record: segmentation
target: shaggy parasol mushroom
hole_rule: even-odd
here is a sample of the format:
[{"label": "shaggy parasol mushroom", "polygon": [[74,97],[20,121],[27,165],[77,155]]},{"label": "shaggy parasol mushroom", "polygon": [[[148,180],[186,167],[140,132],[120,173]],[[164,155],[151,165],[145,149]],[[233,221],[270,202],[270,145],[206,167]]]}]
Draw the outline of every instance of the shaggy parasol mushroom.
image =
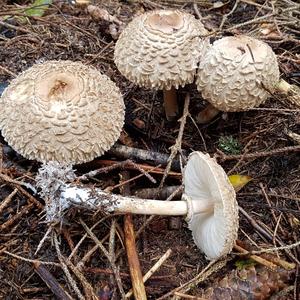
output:
[{"label": "shaggy parasol mushroom", "polygon": [[199,114],[197,119],[199,123],[203,123],[212,118],[220,111],[230,112],[243,111],[258,106],[266,100],[271,94],[277,90],[287,94],[288,99],[294,104],[300,106],[300,94],[296,91],[297,87],[290,85],[283,80],[279,80],[279,70],[276,55],[268,44],[248,36],[223,37],[216,41],[207,50],[204,57],[200,62],[196,80],[197,88],[201,93],[203,98],[211,104],[203,111]]},{"label": "shaggy parasol mushroom", "polygon": [[[47,165],[40,169],[37,179],[38,186],[42,189],[41,195],[51,201],[46,202],[48,220],[52,220],[61,216],[62,211],[66,209],[72,204],[82,206],[91,209],[101,209],[108,212],[113,212],[160,215],[182,215],[186,217],[189,227],[192,231],[195,243],[206,255],[208,259],[216,259],[230,252],[237,237],[238,223],[238,206],[236,201],[235,192],[226,175],[222,168],[215,160],[200,152],[194,152],[190,156],[184,172],[184,183],[185,187],[182,199],[181,201],[171,201],[149,200],[125,197],[108,193],[96,188],[92,189],[73,185],[62,184],[64,180],[63,176],[59,175],[58,185],[55,180],[59,173],[52,165]],[[68,178],[74,177],[71,173],[71,169],[67,169],[69,173]]]},{"label": "shaggy parasol mushroom", "polygon": [[203,49],[208,43],[205,39],[201,39],[201,35],[208,34],[202,23],[192,15],[178,10],[154,10],[134,18],[122,32],[115,46],[114,61],[120,72],[131,81],[143,87],[163,90],[164,94],[164,103],[166,116],[168,120],[172,120],[178,113],[178,109],[175,89],[193,82],[199,60]]},{"label": "shaggy parasol mushroom", "polygon": [[116,85],[106,76],[99,73],[95,68],[87,66],[79,62],[63,61],[49,61],[42,64],[36,64],[15,78],[5,90],[0,100],[0,128],[3,136],[11,147],[28,159],[35,159],[42,162],[57,161],[65,164],[70,163],[75,164],[89,161],[102,154],[112,146],[119,136],[124,122],[124,105],[122,96]]}]

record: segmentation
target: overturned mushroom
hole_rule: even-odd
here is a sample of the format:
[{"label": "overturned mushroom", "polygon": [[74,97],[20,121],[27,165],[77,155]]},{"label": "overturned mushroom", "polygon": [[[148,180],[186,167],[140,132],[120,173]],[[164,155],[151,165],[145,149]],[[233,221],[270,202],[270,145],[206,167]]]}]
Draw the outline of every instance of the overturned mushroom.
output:
[{"label": "overturned mushroom", "polygon": [[115,84],[106,76],[99,73],[95,68],[86,66],[79,62],[63,61],[49,61],[42,64],[36,64],[15,78],[5,90],[0,100],[0,128],[3,136],[11,147],[28,159],[34,159],[44,162],[53,160],[63,163],[81,163],[89,161],[102,154],[112,146],[119,137],[124,121],[124,105],[121,93]]},{"label": "overturned mushroom", "polygon": [[70,167],[64,174],[60,171],[52,164],[44,166],[40,171],[37,179],[38,185],[42,190],[41,195],[46,198],[47,215],[49,220],[61,217],[60,213],[71,205],[77,205],[92,209],[102,209],[109,212],[164,215],[181,215],[186,217],[189,227],[192,231],[195,243],[206,255],[210,259],[218,258],[230,252],[237,237],[238,223],[238,208],[234,190],[221,166],[217,164],[215,160],[200,152],[195,152],[191,154],[184,172],[184,193],[181,201],[171,201],[149,200],[125,197],[108,193],[96,188],[95,189],[64,184],[63,181],[74,178]]},{"label": "overturned mushroom", "polygon": [[134,18],[123,31],[118,40],[115,47],[114,60],[120,72],[131,81],[141,86],[149,88],[159,89],[164,91],[164,103],[167,120],[174,119],[178,112],[176,96],[176,89],[194,81],[197,65],[201,57],[201,53],[207,42],[199,37],[207,33],[202,23],[192,15],[178,10],[154,10]]},{"label": "overturned mushroom", "polygon": [[207,50],[205,55],[200,62],[196,81],[197,87],[204,99],[208,101],[211,105],[202,112],[201,111],[197,119],[200,124],[212,118],[220,111],[230,112],[243,111],[258,106],[262,103],[275,91],[280,91],[286,94],[288,99],[294,104],[300,106],[300,95],[297,91],[297,87],[293,86],[282,80],[279,80],[279,69],[275,53],[268,44],[248,36],[238,36],[234,37],[225,37],[214,42],[212,46]]}]

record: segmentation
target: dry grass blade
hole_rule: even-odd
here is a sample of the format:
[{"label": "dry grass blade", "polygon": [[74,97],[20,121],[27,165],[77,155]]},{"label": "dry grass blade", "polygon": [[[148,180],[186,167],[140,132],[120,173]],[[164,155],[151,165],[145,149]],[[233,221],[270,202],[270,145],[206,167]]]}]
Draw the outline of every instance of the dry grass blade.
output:
[{"label": "dry grass blade", "polygon": [[115,276],[116,283],[117,285],[122,298],[123,299],[125,299],[125,294],[122,283],[119,273],[119,270],[116,265],[108,251],[105,248],[101,242],[90,229],[84,222],[81,218],[80,221],[80,222],[83,227],[91,238],[93,239],[97,246],[103,253],[106,257],[110,263]]}]

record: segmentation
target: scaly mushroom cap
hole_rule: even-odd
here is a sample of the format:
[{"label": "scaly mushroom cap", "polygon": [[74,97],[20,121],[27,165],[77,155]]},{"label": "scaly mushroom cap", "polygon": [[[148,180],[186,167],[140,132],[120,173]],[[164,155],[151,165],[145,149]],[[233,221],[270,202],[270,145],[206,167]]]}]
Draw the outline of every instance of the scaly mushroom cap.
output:
[{"label": "scaly mushroom cap", "polygon": [[112,146],[119,137],[124,121],[124,105],[121,93],[115,84],[106,76],[99,73],[95,68],[86,66],[79,62],[63,61],[50,61],[35,65],[18,76],[5,90],[0,100],[0,129],[5,140],[18,152],[28,159],[35,159],[42,162],[53,161],[64,163],[81,163],[89,161],[102,154]]},{"label": "scaly mushroom cap", "polygon": [[213,106],[222,111],[243,111],[259,105],[265,101],[269,95],[269,91],[274,92],[274,85],[279,81],[279,70],[276,57],[270,46],[263,42],[247,36],[239,36],[235,37],[225,37],[214,42],[212,46],[206,52],[199,66],[196,83],[198,90],[202,93],[202,97],[211,103]]},{"label": "scaly mushroom cap", "polygon": [[[190,156],[184,172],[184,184],[185,188],[183,198],[191,205],[187,219],[189,227],[192,231],[193,237],[196,244],[206,255],[208,259],[215,259],[227,254],[231,251],[237,237],[238,225],[238,207],[235,192],[223,168],[212,158],[208,154],[204,154],[200,152],[193,152]],[[192,212],[197,210],[196,206],[198,201],[204,201],[205,204],[212,205],[212,209],[204,213],[197,213]]]},{"label": "scaly mushroom cap", "polygon": [[122,74],[131,81],[137,84],[148,88],[163,89],[169,90],[173,87],[177,88],[193,81],[202,50],[209,42],[200,38],[201,35],[207,34],[203,24],[192,15],[178,10],[156,10],[148,12],[133,19],[122,32],[116,44],[114,56],[115,63]]}]

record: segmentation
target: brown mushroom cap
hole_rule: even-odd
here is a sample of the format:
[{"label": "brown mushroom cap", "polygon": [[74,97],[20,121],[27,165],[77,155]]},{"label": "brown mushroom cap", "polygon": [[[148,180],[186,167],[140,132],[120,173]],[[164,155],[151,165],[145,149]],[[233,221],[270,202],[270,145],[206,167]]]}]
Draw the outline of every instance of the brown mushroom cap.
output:
[{"label": "brown mushroom cap", "polygon": [[89,161],[102,154],[112,146],[119,137],[124,121],[124,105],[122,96],[117,86],[107,76],[100,74],[94,67],[86,66],[79,62],[63,61],[49,61],[42,64],[36,64],[18,76],[5,90],[0,100],[0,129],[5,140],[18,152],[28,159],[35,159],[42,162],[53,161],[75,164]]},{"label": "brown mushroom cap", "polygon": [[216,41],[206,52],[199,66],[196,83],[199,91],[201,91],[203,98],[210,102],[216,108],[222,111],[242,111],[259,105],[265,101],[269,95],[268,91],[273,92],[275,84],[279,81],[279,70],[276,57],[270,46],[263,42],[253,38],[245,36],[239,36],[235,37],[225,37]]},{"label": "brown mushroom cap", "polygon": [[122,32],[115,46],[114,60],[119,70],[126,78],[139,85],[149,88],[164,89],[168,90],[172,87],[177,88],[193,82],[197,67],[203,47],[208,43],[199,37],[207,33],[202,23],[192,15],[178,10],[157,10],[148,12],[133,19]]}]

